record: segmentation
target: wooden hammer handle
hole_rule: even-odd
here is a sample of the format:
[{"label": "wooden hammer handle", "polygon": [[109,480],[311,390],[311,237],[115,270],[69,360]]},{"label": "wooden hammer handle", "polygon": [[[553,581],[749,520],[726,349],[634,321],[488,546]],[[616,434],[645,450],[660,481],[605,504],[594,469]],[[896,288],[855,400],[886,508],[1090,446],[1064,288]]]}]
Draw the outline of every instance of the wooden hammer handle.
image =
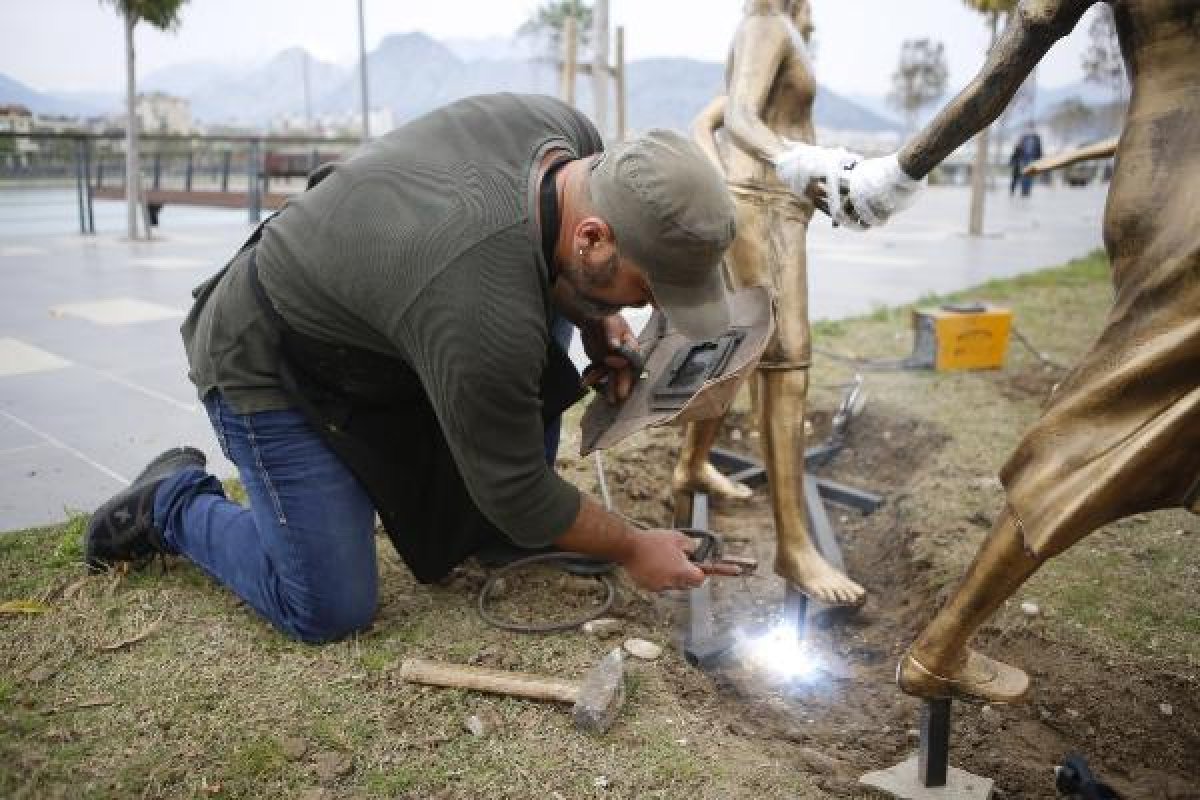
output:
[{"label": "wooden hammer handle", "polygon": [[548,677],[481,667],[460,665],[415,658],[405,660],[401,666],[400,675],[405,681],[436,686],[471,689],[480,691],[536,699],[575,703],[580,687],[574,682]]}]

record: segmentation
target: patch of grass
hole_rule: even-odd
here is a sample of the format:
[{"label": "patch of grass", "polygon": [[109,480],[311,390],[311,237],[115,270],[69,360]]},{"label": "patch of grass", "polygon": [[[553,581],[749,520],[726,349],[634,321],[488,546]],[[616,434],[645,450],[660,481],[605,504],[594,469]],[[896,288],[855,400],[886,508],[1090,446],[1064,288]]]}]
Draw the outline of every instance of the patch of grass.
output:
[{"label": "patch of grass", "polygon": [[248,497],[244,487],[240,480],[236,478],[231,478],[222,482],[223,488],[228,498],[234,502],[244,505],[248,505]]},{"label": "patch of grass", "polygon": [[374,769],[365,773],[363,777],[364,786],[370,796],[377,797],[392,798],[416,788],[427,780],[420,768],[406,765],[399,765],[384,769]]},{"label": "patch of grass", "polygon": [[84,551],[83,536],[90,514],[72,513],[68,520],[57,532],[57,542],[50,561],[50,566],[59,567],[82,564],[84,559]]},{"label": "patch of grass", "polygon": [[1195,532],[1187,533],[1195,524],[1185,512],[1173,511],[1123,521],[1093,535],[1046,565],[1024,590],[1028,596],[1034,597],[1056,616],[1054,626],[1062,635],[1094,642],[1099,640],[1122,652],[1151,656],[1173,653],[1200,664],[1200,602],[1194,594],[1194,564],[1200,563],[1200,543]]},{"label": "patch of grass", "polygon": [[280,775],[286,767],[286,760],[278,740],[272,736],[262,736],[248,741],[239,746],[230,754],[228,766],[225,776],[228,781],[242,783],[251,788],[263,779]]},{"label": "patch of grass", "polygon": [[826,338],[839,336],[844,334],[846,329],[845,323],[839,320],[817,320],[811,324],[811,332],[814,339]]},{"label": "patch of grass", "polygon": [[361,655],[359,662],[364,669],[371,673],[379,673],[390,667],[395,660],[393,655],[381,650],[369,650]]}]

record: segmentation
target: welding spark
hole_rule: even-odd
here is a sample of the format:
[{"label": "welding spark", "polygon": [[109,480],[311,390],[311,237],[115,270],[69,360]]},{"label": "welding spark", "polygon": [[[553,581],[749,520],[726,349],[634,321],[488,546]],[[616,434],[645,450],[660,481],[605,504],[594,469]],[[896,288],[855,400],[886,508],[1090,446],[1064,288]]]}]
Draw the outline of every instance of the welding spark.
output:
[{"label": "welding spark", "polygon": [[763,634],[755,636],[744,634],[739,635],[739,647],[751,662],[770,671],[783,679],[807,682],[813,680],[819,672],[820,662],[807,643],[797,636],[794,626],[780,623]]}]

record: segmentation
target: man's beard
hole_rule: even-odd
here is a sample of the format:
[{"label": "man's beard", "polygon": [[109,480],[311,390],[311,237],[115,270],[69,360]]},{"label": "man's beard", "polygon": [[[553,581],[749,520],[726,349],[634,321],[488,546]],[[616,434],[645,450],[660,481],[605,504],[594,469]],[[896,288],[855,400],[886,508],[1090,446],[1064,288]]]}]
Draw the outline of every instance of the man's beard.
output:
[{"label": "man's beard", "polygon": [[614,253],[610,260],[601,266],[589,268],[581,263],[567,264],[560,268],[559,278],[564,284],[566,291],[563,301],[570,305],[578,315],[593,319],[600,319],[611,316],[621,311],[623,306],[606,302],[591,295],[588,290],[608,288],[614,284],[619,261],[619,257]]}]

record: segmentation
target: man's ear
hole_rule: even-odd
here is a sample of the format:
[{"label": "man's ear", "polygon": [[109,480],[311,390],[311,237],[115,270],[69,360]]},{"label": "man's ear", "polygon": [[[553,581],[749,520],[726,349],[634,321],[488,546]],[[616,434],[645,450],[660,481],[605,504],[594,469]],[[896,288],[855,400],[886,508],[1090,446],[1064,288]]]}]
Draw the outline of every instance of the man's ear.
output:
[{"label": "man's ear", "polygon": [[615,246],[615,236],[610,225],[603,219],[597,216],[589,216],[580,221],[576,230],[576,238],[582,241],[585,248],[592,248],[602,245]]}]

